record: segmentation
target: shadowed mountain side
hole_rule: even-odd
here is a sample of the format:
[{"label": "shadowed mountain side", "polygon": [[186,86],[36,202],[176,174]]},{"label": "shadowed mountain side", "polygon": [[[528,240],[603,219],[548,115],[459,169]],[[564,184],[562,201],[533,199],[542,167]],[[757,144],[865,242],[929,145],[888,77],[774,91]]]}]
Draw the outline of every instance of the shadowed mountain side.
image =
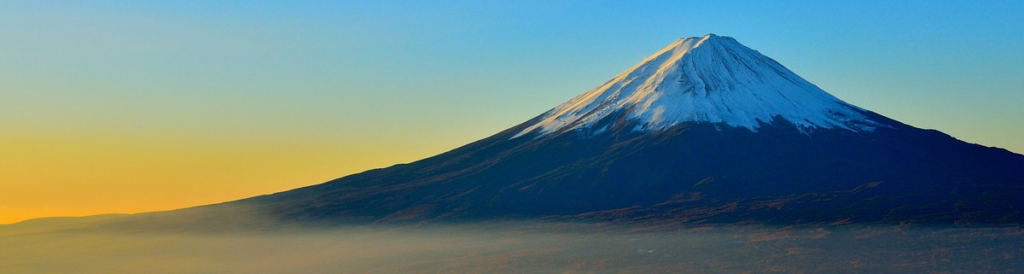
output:
[{"label": "shadowed mountain side", "polygon": [[811,223],[861,222],[874,223],[1020,223],[1024,180],[1024,157],[1001,149],[965,143],[937,131],[916,129],[865,111],[866,115],[890,125],[868,133],[822,128],[806,134],[780,118],[762,126],[758,132],[709,123],[687,123],[661,131],[647,133],[625,130],[635,126],[631,120],[610,118],[602,120],[610,129],[608,134],[592,135],[576,132],[546,136],[509,139],[529,122],[457,149],[424,160],[348,176],[319,185],[229,203],[224,206],[247,206],[285,222],[342,223],[390,223],[550,217],[591,220],[660,221],[688,223],[716,222]]}]

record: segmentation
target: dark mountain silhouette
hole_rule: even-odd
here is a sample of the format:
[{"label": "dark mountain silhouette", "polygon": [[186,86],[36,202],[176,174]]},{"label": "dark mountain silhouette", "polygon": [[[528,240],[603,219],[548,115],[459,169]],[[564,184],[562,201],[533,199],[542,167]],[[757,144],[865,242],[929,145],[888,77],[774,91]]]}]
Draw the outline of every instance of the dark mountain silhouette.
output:
[{"label": "dark mountain silhouette", "polygon": [[799,224],[916,222],[942,224],[1021,223],[1024,198],[1024,156],[1001,149],[967,143],[935,130],[919,129],[840,101],[769,58],[727,37],[711,35],[681,39],[606,83],[542,115],[487,138],[423,160],[351,175],[318,185],[223,204],[188,209],[192,212],[242,207],[285,223],[391,223],[526,219],[606,220],[657,224],[734,223]]}]

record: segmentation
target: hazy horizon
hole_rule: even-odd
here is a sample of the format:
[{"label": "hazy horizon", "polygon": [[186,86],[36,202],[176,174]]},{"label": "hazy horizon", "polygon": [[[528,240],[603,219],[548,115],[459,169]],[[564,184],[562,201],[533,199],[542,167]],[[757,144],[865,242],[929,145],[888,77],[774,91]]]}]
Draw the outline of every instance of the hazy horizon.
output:
[{"label": "hazy horizon", "polygon": [[400,226],[365,225],[310,228],[301,226],[264,230],[247,227],[220,227],[212,231],[192,230],[171,227],[143,230],[113,227],[54,230],[56,223],[0,228],[0,269],[14,273],[308,273],[338,272],[353,273],[658,273],[698,272],[702,273],[771,272],[908,272],[965,271],[998,273],[1024,267],[1016,254],[1021,254],[1021,230],[1013,227],[889,226],[723,226],[702,225],[655,230],[627,225],[549,222],[484,222],[480,224],[447,225],[443,224]]}]

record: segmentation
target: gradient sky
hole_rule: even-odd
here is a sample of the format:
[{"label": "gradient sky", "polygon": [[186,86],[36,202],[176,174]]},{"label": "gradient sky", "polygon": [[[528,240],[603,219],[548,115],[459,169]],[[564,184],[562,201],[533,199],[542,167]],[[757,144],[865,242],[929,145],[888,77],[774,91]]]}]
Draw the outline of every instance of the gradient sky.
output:
[{"label": "gradient sky", "polygon": [[165,210],[231,200],[314,184],[356,172],[420,159],[466,144],[522,122],[600,84],[678,38],[713,33],[730,36],[772,58],[840,99],[918,127],[938,129],[966,141],[1024,153],[1024,16],[1024,2],[1011,1],[777,1],[542,1],[483,3],[488,1],[241,1],[5,1],[0,4],[0,224],[31,218]]}]

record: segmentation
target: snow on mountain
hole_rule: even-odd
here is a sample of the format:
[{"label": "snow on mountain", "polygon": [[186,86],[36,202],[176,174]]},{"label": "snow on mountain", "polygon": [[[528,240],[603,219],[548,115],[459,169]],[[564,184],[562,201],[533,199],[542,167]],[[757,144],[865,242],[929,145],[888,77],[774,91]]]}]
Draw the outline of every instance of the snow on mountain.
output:
[{"label": "snow on mountain", "polygon": [[[538,122],[519,132],[513,139],[538,130],[541,136],[565,130],[589,128],[601,119],[613,113],[623,111],[629,119],[641,122],[635,130],[660,130],[685,122],[706,122],[746,128],[756,132],[761,123],[769,123],[778,118],[787,120],[805,132],[817,128],[836,128],[854,131],[871,131],[881,125],[863,115],[864,110],[841,101],[795,74],[780,64],[756,51],[746,47],[730,37],[708,34],[704,36],[679,39],[602,85],[580,95],[545,113]],[[596,134],[602,129],[593,129]]]}]

